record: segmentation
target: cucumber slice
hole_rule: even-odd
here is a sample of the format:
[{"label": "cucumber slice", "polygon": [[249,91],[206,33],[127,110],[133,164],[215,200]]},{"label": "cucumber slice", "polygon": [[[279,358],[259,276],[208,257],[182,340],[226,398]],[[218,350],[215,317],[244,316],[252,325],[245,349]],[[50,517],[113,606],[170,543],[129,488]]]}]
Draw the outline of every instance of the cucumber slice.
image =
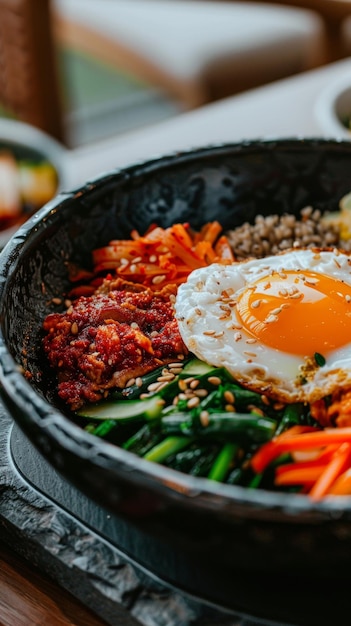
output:
[{"label": "cucumber slice", "polygon": [[156,418],[160,415],[165,402],[158,396],[156,395],[149,398],[134,400],[107,401],[92,405],[85,406],[75,413],[80,416],[95,419],[113,419],[121,421],[125,421],[140,418],[151,420]]},{"label": "cucumber slice", "polygon": [[196,376],[209,375],[215,369],[219,369],[207,363],[196,358],[189,361],[184,367],[182,371],[181,376]]}]

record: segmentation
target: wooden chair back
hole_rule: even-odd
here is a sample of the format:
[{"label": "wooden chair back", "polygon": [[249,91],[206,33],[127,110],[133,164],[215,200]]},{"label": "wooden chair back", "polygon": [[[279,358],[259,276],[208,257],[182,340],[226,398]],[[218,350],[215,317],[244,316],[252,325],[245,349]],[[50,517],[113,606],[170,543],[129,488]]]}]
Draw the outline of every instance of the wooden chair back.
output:
[{"label": "wooden chair back", "polygon": [[34,125],[58,140],[64,142],[64,130],[61,97],[58,75],[50,9],[50,0],[0,0],[0,105],[14,117],[24,122]]}]

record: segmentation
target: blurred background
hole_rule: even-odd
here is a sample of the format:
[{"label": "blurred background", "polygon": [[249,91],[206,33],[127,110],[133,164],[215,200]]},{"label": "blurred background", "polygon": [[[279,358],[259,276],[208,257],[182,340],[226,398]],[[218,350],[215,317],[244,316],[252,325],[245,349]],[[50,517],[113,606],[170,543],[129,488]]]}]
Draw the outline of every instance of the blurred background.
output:
[{"label": "blurred background", "polygon": [[69,148],[85,145],[100,139],[129,132],[217,100],[349,56],[351,47],[351,0],[298,0],[275,2],[252,2],[184,0],[0,0],[0,113],[2,118],[18,119],[40,128]]}]

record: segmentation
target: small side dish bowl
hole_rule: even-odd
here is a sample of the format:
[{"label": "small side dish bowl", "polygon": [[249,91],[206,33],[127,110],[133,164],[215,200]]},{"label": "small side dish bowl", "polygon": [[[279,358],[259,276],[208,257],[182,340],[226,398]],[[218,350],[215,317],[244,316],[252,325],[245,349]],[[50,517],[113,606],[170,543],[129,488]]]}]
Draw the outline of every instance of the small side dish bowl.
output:
[{"label": "small side dish bowl", "polygon": [[318,96],[315,107],[315,112],[316,118],[324,135],[328,137],[334,137],[340,139],[351,140],[351,74],[343,75],[324,87]]},{"label": "small side dish bowl", "polygon": [[0,122],[0,248],[4,245],[24,221],[56,195],[64,187],[65,179],[64,159],[66,148],[45,133],[31,125],[19,121],[2,118]]},{"label": "small side dish bowl", "polygon": [[40,452],[65,478],[106,509],[126,518],[196,558],[203,558],[207,567],[222,566],[229,572],[240,567],[247,570],[299,573],[302,569],[318,577],[330,575],[330,571],[347,572],[351,564],[351,497],[331,498],[315,502],[302,495],[255,490],[194,477],[140,458],[81,429],[54,398],[52,374],[46,364],[42,350],[42,321],[49,311],[48,303],[68,289],[67,261],[89,268],[92,250],[107,244],[112,239],[128,238],[133,228],[143,233],[153,222],[165,227],[177,222],[188,222],[196,229],[206,222],[218,220],[225,229],[253,220],[257,214],[265,215],[291,213],[298,215],[301,209],[309,205],[322,212],[338,210],[340,199],[351,191],[351,142],[316,139],[280,139],[203,147],[159,158],[106,174],[69,193],[60,194],[20,227],[0,255],[0,378],[4,403],[14,419]]}]

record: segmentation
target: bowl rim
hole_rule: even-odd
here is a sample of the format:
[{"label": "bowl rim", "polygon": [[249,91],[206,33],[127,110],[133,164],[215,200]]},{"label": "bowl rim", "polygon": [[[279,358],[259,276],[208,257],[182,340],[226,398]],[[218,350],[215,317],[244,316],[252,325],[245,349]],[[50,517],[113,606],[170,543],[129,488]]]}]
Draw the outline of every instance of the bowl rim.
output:
[{"label": "bowl rim", "polygon": [[[201,510],[225,511],[229,514],[239,506],[249,513],[272,519],[272,513],[298,521],[314,522],[323,520],[338,519],[351,514],[351,498],[346,496],[329,498],[316,502],[304,495],[249,489],[245,487],[214,482],[206,478],[195,477],[143,459],[130,452],[86,432],[38,394],[25,378],[20,368],[8,351],[1,324],[0,329],[0,383],[5,406],[9,397],[16,397],[17,407],[25,415],[31,405],[31,427],[20,425],[30,437],[33,430],[44,434],[66,451],[74,449],[77,440],[85,445],[80,445],[80,454],[103,468],[107,458],[109,472],[113,464],[113,472],[117,477],[123,475],[134,484],[151,486],[154,492],[173,501],[195,505]],[[318,137],[298,138],[287,138],[251,140],[229,143],[215,143],[159,156],[101,174],[72,191],[60,193],[22,225],[0,253],[0,310],[6,293],[7,275],[16,269],[22,253],[38,236],[48,220],[78,196],[83,197],[102,188],[108,183],[129,179],[135,175],[151,173],[156,169],[199,157],[214,151],[220,152],[264,149],[271,150],[277,147],[300,147],[307,144],[309,148],[327,146],[351,152],[351,142],[336,138],[330,139]]]}]

